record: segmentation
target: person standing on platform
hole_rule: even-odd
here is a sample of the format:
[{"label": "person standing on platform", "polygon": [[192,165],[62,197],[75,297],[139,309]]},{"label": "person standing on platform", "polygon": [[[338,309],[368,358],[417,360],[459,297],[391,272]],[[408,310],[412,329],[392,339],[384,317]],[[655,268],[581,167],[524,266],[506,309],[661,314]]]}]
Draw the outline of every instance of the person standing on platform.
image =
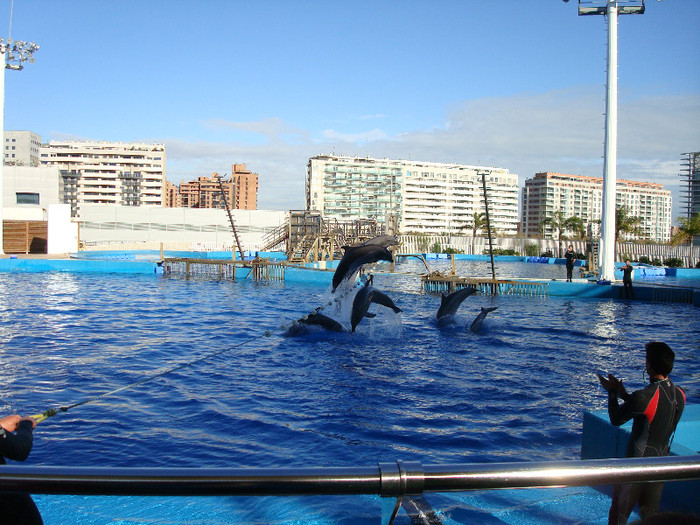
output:
[{"label": "person standing on platform", "polygon": [[565,253],[567,278],[566,281],[568,282],[572,282],[572,275],[575,263],[576,258],[576,254],[574,252],[573,247],[574,246],[570,245]]},{"label": "person standing on platform", "polygon": [[[609,373],[607,378],[598,373],[599,382],[608,393],[608,410],[610,421],[614,426],[619,426],[633,418],[633,424],[626,450],[626,457],[655,457],[668,455],[675,430],[685,407],[685,393],[670,380],[669,375],[673,367],[675,355],[669,346],[662,342],[650,342],[645,345],[646,355],[646,365],[645,369],[649,376],[649,384],[644,388],[628,394],[621,380]],[[657,512],[663,488],[663,482],[644,482],[618,485],[614,487],[608,523],[617,525],[626,523],[634,507],[638,504],[640,513],[643,520]],[[624,402],[619,404],[618,398]]]},{"label": "person standing on platform", "polygon": [[623,284],[625,296],[626,299],[635,299],[634,292],[632,285],[632,276],[634,269],[629,260],[626,260],[626,264],[622,267],[623,275]]},{"label": "person standing on platform", "polygon": [[[0,419],[0,464],[6,464],[5,458],[17,461],[24,461],[28,456],[31,450],[33,442],[33,430],[36,426],[36,420],[30,417],[22,417],[18,415],[11,415]],[[0,523],[5,523],[33,525],[42,525],[43,521],[37,507],[29,494],[17,493],[0,493]]]}]

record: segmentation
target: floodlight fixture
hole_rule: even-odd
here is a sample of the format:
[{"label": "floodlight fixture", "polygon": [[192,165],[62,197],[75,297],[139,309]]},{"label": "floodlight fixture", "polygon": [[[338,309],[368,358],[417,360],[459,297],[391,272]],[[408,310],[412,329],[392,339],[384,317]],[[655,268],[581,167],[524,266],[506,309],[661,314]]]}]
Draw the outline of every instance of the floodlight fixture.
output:
[{"label": "floodlight fixture", "polygon": [[33,54],[40,48],[36,43],[9,39],[0,38],[0,54],[4,55],[6,69],[20,70],[23,69],[23,62],[34,62]]},{"label": "floodlight fixture", "polygon": [[[608,12],[609,4],[614,3],[609,0],[579,0],[578,5],[578,15],[606,15]],[[643,14],[645,10],[644,0],[615,0],[618,15],[619,14]]]}]

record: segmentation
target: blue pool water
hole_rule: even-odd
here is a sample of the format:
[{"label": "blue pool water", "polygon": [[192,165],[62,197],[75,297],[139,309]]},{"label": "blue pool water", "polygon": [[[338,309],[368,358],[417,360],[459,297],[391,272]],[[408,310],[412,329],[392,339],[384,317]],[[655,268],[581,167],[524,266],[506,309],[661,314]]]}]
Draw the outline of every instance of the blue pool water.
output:
[{"label": "blue pool water", "polygon": [[[317,285],[274,283],[195,281],[151,276],[53,273],[0,274],[0,396],[3,413],[31,414],[81,401],[134,382],[157,371],[225,349],[231,351],[49,419],[37,427],[30,465],[175,467],[243,467],[370,466],[399,459],[435,463],[579,459],[583,411],[604,408],[606,399],[593,374],[598,371],[612,371],[625,379],[629,389],[642,386],[643,346],[650,339],[665,340],[678,353],[673,380],[687,389],[689,403],[700,402],[700,321],[697,308],[686,305],[583,299],[470,296],[463,304],[454,325],[439,328],[434,319],[440,296],[422,293],[414,277],[376,275],[375,286],[388,294],[403,311],[400,315],[374,305],[375,318],[363,320],[355,334],[312,331],[297,337],[284,337],[282,327],[328,301],[327,288]],[[132,498],[36,496],[47,523],[379,523],[379,497],[235,498],[154,498],[135,511]],[[427,496],[447,523],[465,523],[477,516],[506,515],[500,522],[521,523],[516,516],[525,503],[501,493]],[[482,306],[497,306],[478,335],[466,329]],[[604,522],[607,502],[603,499],[582,522]],[[572,512],[577,511],[578,488],[561,495],[572,500]]]}]

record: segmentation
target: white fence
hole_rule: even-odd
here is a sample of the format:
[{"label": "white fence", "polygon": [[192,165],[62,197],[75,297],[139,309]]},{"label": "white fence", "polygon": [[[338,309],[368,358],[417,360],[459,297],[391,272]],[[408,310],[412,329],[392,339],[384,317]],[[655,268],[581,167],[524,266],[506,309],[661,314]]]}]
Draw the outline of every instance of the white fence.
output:
[{"label": "white fence", "polygon": [[[468,254],[481,254],[488,253],[488,239],[480,236],[473,238],[469,236],[442,236],[404,235],[399,237],[400,244],[399,253],[420,253],[433,252],[436,247],[442,252],[451,249]],[[628,242],[617,243],[616,250],[618,261],[628,257],[635,261],[644,255],[651,260],[658,259],[663,263],[666,259],[675,258],[681,259],[685,267],[694,267],[700,260],[700,243],[695,244],[691,258],[690,245],[672,246],[668,244],[644,244]],[[563,257],[564,251],[572,244],[575,252],[586,254],[588,242],[577,240],[563,240],[560,249],[558,241],[554,239],[526,238],[522,237],[494,237],[493,242],[494,249],[511,249],[520,255],[527,255],[527,247],[533,244],[537,246],[536,255],[549,251],[556,257]]]}]

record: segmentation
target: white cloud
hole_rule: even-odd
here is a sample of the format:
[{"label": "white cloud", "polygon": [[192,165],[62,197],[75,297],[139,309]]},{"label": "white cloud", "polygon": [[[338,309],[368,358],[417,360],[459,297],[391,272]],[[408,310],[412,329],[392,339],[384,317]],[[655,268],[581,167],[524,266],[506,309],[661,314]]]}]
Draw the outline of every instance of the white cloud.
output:
[{"label": "white cloud", "polygon": [[[322,132],[322,139],[310,141],[313,130],[304,130],[276,118],[252,122],[209,121],[207,125],[258,133],[270,138],[265,144],[249,145],[237,142],[207,142],[191,143],[178,139],[158,139],[167,144],[168,172],[174,174],[174,179],[193,177],[230,167],[232,163],[245,163],[260,174],[260,207],[268,209],[296,209],[304,207],[304,181],[309,156],[333,152],[341,154],[495,166],[506,168],[520,175],[521,182],[542,170],[602,177],[604,129],[604,90],[598,86],[505,97],[495,97],[468,101],[447,111],[444,127],[426,131],[409,130],[393,137],[378,129],[353,134],[330,128]],[[660,182],[673,192],[675,216],[678,212],[680,153],[700,150],[700,96],[696,95],[620,99],[619,116],[618,179]]]}]

